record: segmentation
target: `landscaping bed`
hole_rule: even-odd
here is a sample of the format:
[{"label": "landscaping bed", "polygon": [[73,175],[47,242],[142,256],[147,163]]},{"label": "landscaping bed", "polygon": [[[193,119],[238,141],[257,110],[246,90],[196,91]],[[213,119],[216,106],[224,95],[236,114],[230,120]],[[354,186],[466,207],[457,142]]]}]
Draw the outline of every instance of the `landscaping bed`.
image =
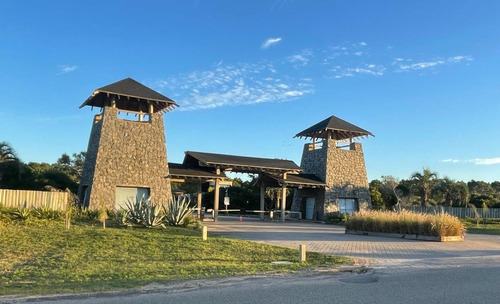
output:
[{"label": "landscaping bed", "polygon": [[395,238],[414,240],[432,241],[445,242],[450,242],[463,241],[465,236],[429,236],[414,234],[399,234],[395,233],[375,232],[365,231],[347,230],[346,228],[345,233],[347,234],[364,235]]},{"label": "landscaping bed", "polygon": [[381,211],[363,211],[356,213],[349,217],[345,224],[346,229],[346,233],[368,235],[386,236],[419,240],[446,241],[463,241],[466,229],[459,219],[450,215],[445,213],[433,214],[423,214],[406,211],[397,212]]}]

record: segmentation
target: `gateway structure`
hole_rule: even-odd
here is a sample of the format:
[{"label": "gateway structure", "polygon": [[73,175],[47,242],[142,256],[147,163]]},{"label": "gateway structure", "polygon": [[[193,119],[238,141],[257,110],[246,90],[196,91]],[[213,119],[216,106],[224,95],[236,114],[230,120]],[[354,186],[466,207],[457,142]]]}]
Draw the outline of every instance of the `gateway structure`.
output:
[{"label": "gateway structure", "polygon": [[324,220],[325,214],[333,212],[350,213],[363,209],[371,208],[371,201],[363,152],[361,143],[354,142],[355,139],[372,136],[372,133],[334,116],[332,116],[298,133],[295,137],[311,138],[312,142],[305,144],[300,165],[304,173],[313,174],[325,183],[325,187],[319,188],[305,188],[295,190],[293,202],[291,207],[292,211],[300,211],[304,214],[306,219]]},{"label": "gateway structure", "polygon": [[[323,220],[326,214],[332,212],[348,213],[371,207],[369,190],[362,146],[353,140],[374,135],[369,132],[334,116],[328,118],[299,133],[295,137],[311,138],[312,142],[304,145],[300,168],[294,161],[188,151],[182,164],[168,164],[163,115],[178,106],[174,101],[132,79],[128,78],[97,89],[81,106],[99,107],[102,111],[94,117],[78,194],[82,205],[91,209],[104,208],[113,210],[123,207],[126,201],[149,197],[155,202],[166,203],[172,198],[170,181],[198,183],[197,205],[200,211],[202,183],[211,182],[215,184],[214,216],[216,221],[219,208],[219,185],[227,181],[224,172],[238,172],[258,174],[258,178],[254,183],[260,187],[260,217],[264,220],[265,206],[265,188],[281,188],[282,200],[277,208],[282,221],[289,215],[315,220]],[[286,202],[286,188],[295,188],[293,202]]]}]

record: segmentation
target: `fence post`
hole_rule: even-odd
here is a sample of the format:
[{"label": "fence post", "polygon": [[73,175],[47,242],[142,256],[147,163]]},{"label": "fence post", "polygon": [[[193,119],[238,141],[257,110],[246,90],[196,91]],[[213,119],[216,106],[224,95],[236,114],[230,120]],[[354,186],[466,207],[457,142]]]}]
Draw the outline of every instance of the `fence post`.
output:
[{"label": "fence post", "polygon": [[207,236],[208,228],[207,226],[203,226],[202,229],[202,240],[205,240],[203,241],[207,240]]},{"label": "fence post", "polygon": [[304,244],[300,244],[299,247],[299,262],[301,263],[306,262],[306,245]]}]

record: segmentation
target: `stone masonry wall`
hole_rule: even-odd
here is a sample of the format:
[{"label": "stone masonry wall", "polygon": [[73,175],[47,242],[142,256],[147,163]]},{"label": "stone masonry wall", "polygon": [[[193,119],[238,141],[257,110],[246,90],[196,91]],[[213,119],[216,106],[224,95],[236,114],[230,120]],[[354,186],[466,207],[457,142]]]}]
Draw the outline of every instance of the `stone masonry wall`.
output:
[{"label": "stone masonry wall", "polygon": [[165,203],[170,200],[172,195],[169,181],[165,177],[168,173],[167,153],[162,115],[157,113],[151,115],[149,122],[143,122],[122,120],[117,117],[117,108],[104,107],[101,121],[94,124],[89,142],[88,150],[80,187],[88,185],[90,193],[89,208],[94,209],[99,208],[101,203],[105,204],[106,208],[115,209],[116,186],[150,188],[151,199],[156,202]]},{"label": "stone masonry wall", "polygon": [[[305,144],[303,150],[301,162],[301,167],[304,171],[304,173],[310,174],[314,174],[323,180],[325,180],[327,171],[326,169],[327,151],[326,146],[318,149],[311,149],[311,144]],[[305,199],[308,197],[315,197],[315,203],[313,220],[323,220],[324,214],[324,200],[325,192],[323,188],[315,188],[313,189],[295,189],[292,203],[291,210],[297,212],[303,212],[302,217],[305,218]]]},{"label": "stone masonry wall", "polygon": [[325,181],[328,187],[325,194],[325,212],[332,212],[338,210],[338,198],[357,198],[359,209],[371,208],[371,202],[363,152],[361,143],[352,143],[348,150],[337,148],[334,140],[329,139],[326,144],[328,148],[327,159],[328,166]]},{"label": "stone masonry wall", "polygon": [[371,208],[371,202],[364,158],[361,143],[352,143],[347,151],[336,146],[336,142],[331,139],[323,141],[323,146],[318,149],[310,150],[310,144],[306,144],[304,148],[301,163],[304,173],[314,174],[321,178],[327,185],[327,189],[299,189],[295,190],[292,205],[292,211],[303,211],[306,197],[315,197],[316,201],[314,212],[314,220],[324,220],[325,213],[331,213],[339,210],[338,203],[338,198],[353,198],[357,200],[360,209],[364,209]]}]

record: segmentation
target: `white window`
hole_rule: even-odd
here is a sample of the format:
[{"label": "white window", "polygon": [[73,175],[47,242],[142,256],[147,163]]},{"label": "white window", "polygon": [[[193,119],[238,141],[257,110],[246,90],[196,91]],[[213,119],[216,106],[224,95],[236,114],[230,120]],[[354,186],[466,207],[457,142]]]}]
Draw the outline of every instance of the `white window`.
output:
[{"label": "white window", "polygon": [[340,198],[339,201],[339,212],[342,214],[350,214],[355,212],[358,211],[358,207],[357,204],[356,199],[348,198]]},{"label": "white window", "polygon": [[150,193],[150,189],[148,188],[123,187],[116,187],[116,201],[115,206],[116,210],[126,209],[126,202],[129,201],[133,203],[140,199],[144,196],[145,199],[149,198]]}]

